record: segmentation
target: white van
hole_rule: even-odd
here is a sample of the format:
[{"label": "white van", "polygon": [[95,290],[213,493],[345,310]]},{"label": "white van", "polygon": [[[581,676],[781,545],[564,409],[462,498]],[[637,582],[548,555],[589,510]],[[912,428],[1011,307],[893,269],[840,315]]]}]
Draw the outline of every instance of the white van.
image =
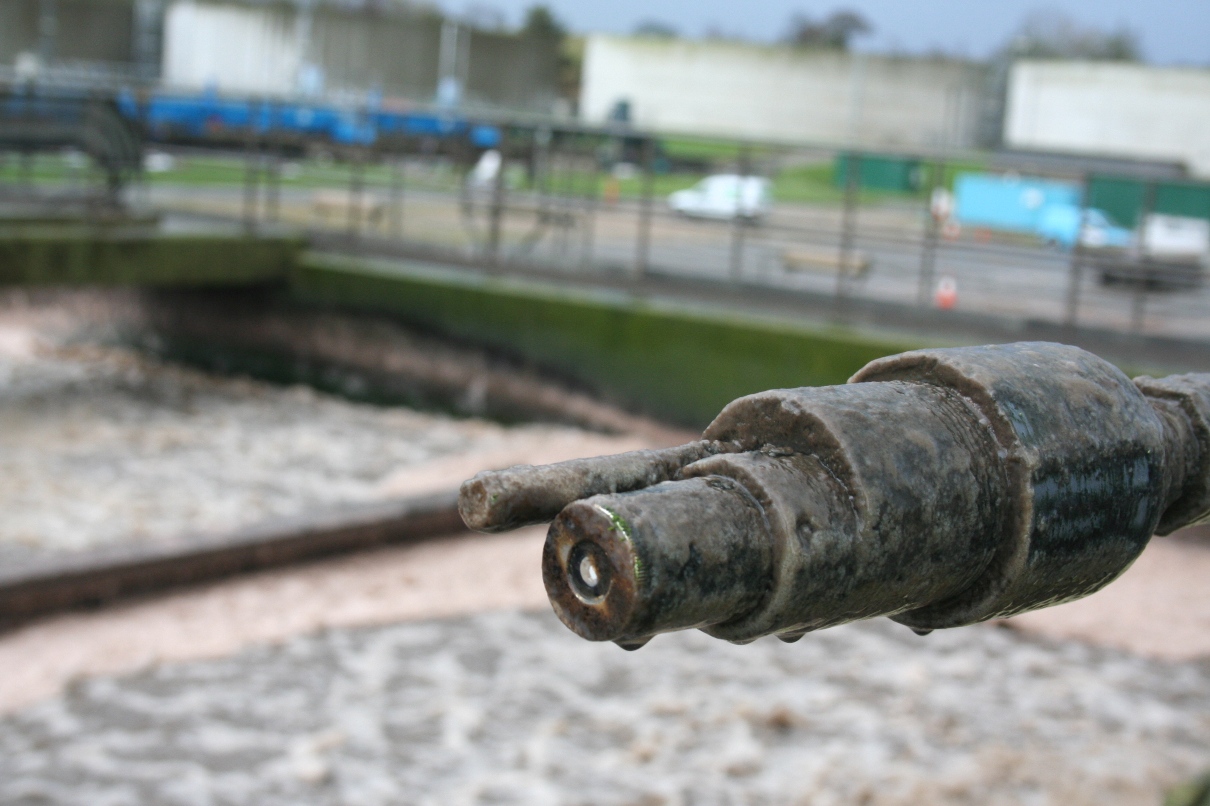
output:
[{"label": "white van", "polygon": [[672,193],[668,199],[669,207],[676,213],[692,217],[726,220],[740,218],[758,220],[768,213],[772,205],[771,181],[763,177],[721,174],[708,176],[691,188]]}]

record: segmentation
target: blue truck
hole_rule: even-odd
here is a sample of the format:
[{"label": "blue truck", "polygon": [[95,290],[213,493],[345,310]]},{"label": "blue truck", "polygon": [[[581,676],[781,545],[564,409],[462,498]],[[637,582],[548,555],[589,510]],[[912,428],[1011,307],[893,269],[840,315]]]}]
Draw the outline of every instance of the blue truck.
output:
[{"label": "blue truck", "polygon": [[1094,208],[1082,209],[1080,187],[1074,183],[1031,177],[965,173],[955,179],[955,218],[961,225],[1034,235],[1044,241],[1070,250],[1078,241],[1085,246],[1100,248],[1127,248],[1134,242],[1134,232],[1120,226],[1104,211]]}]

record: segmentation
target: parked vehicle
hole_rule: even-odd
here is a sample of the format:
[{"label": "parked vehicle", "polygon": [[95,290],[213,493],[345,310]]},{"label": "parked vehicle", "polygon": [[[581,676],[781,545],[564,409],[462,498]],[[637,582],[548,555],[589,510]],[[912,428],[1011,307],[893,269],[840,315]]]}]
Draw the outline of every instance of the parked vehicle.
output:
[{"label": "parked vehicle", "polygon": [[770,211],[772,204],[771,182],[767,178],[729,174],[719,174],[706,177],[691,188],[672,193],[668,199],[669,206],[674,212],[691,217],[722,220],[741,218],[755,221],[761,219]]},{"label": "parked vehicle", "polygon": [[1041,235],[1042,224],[1056,207],[1077,211],[1077,217],[1069,222],[1072,244],[1078,229],[1079,187],[1071,183],[1012,175],[966,174],[958,175],[954,187],[954,217],[960,225],[1012,232]]},{"label": "parked vehicle", "polygon": [[1092,256],[1102,281],[1107,284],[1120,283],[1139,284],[1158,289],[1192,288],[1201,284],[1210,258],[1210,221],[1200,218],[1155,214],[1146,217],[1141,228],[1141,238],[1125,249],[1096,250]]},{"label": "parked vehicle", "polygon": [[1010,175],[960,174],[955,183],[953,220],[960,224],[1012,232],[1033,234],[1047,243],[1069,250],[1079,245],[1103,282],[1141,284],[1151,288],[1186,288],[1200,284],[1210,257],[1210,223],[1206,219],[1156,214],[1146,215],[1137,231],[1120,225],[1102,208],[1082,208],[1080,188],[1072,183]]},{"label": "parked vehicle", "polygon": [[1105,211],[1094,208],[1081,210],[1080,206],[1068,204],[1052,204],[1042,210],[1037,225],[1037,234],[1047,242],[1069,249],[1074,247],[1077,242],[1083,247],[1095,249],[1130,249],[1136,241],[1134,232],[1117,224]]}]

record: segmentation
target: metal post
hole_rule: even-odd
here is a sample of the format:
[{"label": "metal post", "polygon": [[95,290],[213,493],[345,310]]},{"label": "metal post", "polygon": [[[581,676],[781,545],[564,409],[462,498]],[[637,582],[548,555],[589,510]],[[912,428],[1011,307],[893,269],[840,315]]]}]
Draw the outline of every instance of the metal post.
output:
[{"label": "metal post", "polygon": [[929,191],[926,195],[926,227],[922,246],[918,293],[918,305],[922,307],[928,306],[934,282],[940,225],[934,205],[934,201],[939,192],[945,188],[944,176],[945,168],[945,161],[938,161],[933,164]]},{"label": "metal post", "polygon": [[596,221],[601,195],[601,167],[599,157],[594,147],[592,155],[592,173],[590,179],[590,186],[585,201],[585,222],[580,260],[581,268],[586,269],[591,267],[594,248]]},{"label": "metal post", "polygon": [[836,293],[838,300],[847,295],[847,270],[853,262],[853,252],[860,182],[861,156],[859,152],[850,152],[846,157],[846,180],[839,248]]},{"label": "metal post", "polygon": [[403,234],[403,217],[404,187],[406,164],[402,154],[399,158],[391,161],[390,185],[391,203],[391,214],[389,224],[389,233],[392,238],[401,239]]},{"label": "metal post", "polygon": [[349,236],[355,238],[360,236],[361,226],[361,213],[364,183],[364,159],[361,151],[355,151],[351,158],[352,162],[350,168],[350,188],[348,196],[347,227]]},{"label": "metal post", "polygon": [[654,156],[654,139],[648,138],[643,141],[643,178],[639,211],[638,226],[634,272],[636,276],[643,276],[648,271],[653,210],[654,176],[653,166]]},{"label": "metal post", "polygon": [[1155,204],[1156,181],[1146,183],[1143,203],[1138,220],[1139,235],[1137,239],[1140,265],[1135,283],[1131,309],[1131,332],[1139,333],[1143,330],[1147,300],[1147,290],[1152,274],[1152,265],[1146,235],[1146,226]]},{"label": "metal post", "polygon": [[[531,191],[536,202],[536,232],[541,231],[550,220],[550,210],[554,193],[554,176],[557,159],[553,142],[553,134],[550,128],[544,126],[534,127],[531,144],[531,167],[530,171]],[[555,238],[552,236],[552,254],[555,249]]]},{"label": "metal post", "polygon": [[501,158],[498,170],[494,178],[489,214],[490,218],[489,233],[487,248],[487,257],[491,264],[498,265],[501,257],[503,217],[505,206],[505,176],[506,166],[505,151],[502,142],[500,150]]},{"label": "metal post", "polygon": [[244,183],[243,212],[244,226],[249,231],[255,230],[257,222],[257,213],[259,170],[259,145],[250,129],[250,133],[246,145],[246,166]]},{"label": "metal post", "polygon": [[57,12],[57,0],[41,0],[39,8],[38,31],[38,53],[41,69],[47,69],[56,57],[58,25]]},{"label": "metal post", "polygon": [[540,197],[548,196],[551,188],[550,175],[552,160],[551,150],[553,135],[550,129],[546,127],[535,127],[532,135],[531,152],[531,186]]},{"label": "metal post", "polygon": [[300,56],[297,70],[294,76],[294,91],[301,93],[314,93],[318,89],[314,84],[316,69],[313,56],[313,35],[315,11],[315,0],[299,0],[295,19],[294,34],[297,50]]},{"label": "metal post", "polygon": [[280,218],[281,174],[281,152],[277,149],[273,149],[270,154],[266,180],[266,217],[268,221],[276,223]]},{"label": "metal post", "polygon": [[1131,311],[1131,331],[1135,333],[1140,333],[1143,329],[1145,318],[1145,312],[1147,299],[1146,286],[1147,281],[1143,280],[1142,282],[1138,283],[1132,300]]},{"label": "metal post", "polygon": [[156,79],[159,73],[161,42],[161,31],[164,20],[164,0],[136,0],[134,7],[132,54],[136,69],[141,80],[145,82],[150,82]]},{"label": "metal post", "polygon": [[1083,244],[1083,235],[1086,225],[1089,189],[1089,180],[1087,174],[1081,180],[1080,208],[1077,231],[1071,253],[1069,272],[1069,283],[1066,303],[1065,326],[1073,328],[1077,326],[1079,298],[1082,285],[1084,263]]},{"label": "metal post", "polygon": [[751,157],[750,147],[746,143],[740,147],[738,158],[738,177],[736,214],[733,220],[730,261],[730,274],[733,281],[737,282],[741,279],[743,271],[744,241],[745,231],[749,222],[749,218],[745,213],[745,197],[746,181],[751,171],[750,163]]},{"label": "metal post", "polygon": [[28,192],[32,191],[34,174],[34,158],[32,149],[26,148],[21,151],[20,160],[20,173],[19,184],[24,191]]},{"label": "metal post", "polygon": [[576,142],[569,143],[565,142],[563,150],[563,161],[565,169],[563,187],[559,205],[562,215],[559,221],[559,245],[558,252],[564,258],[571,249],[572,229],[575,225],[574,209],[579,206],[575,200],[577,187],[577,179]]}]

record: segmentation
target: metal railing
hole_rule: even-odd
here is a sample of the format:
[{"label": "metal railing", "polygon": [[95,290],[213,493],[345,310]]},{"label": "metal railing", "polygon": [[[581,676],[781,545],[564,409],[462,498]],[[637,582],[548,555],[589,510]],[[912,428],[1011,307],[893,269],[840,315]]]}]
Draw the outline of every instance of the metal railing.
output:
[{"label": "metal railing", "polygon": [[[498,172],[476,182],[473,167],[479,152],[436,147],[419,139],[367,148],[328,150],[326,162],[290,160],[271,144],[259,143],[242,155],[246,166],[240,215],[250,229],[267,222],[293,224],[324,233],[344,233],[351,241],[383,239],[493,267],[525,266],[555,273],[672,276],[774,288],[793,294],[833,297],[838,308],[856,298],[926,309],[957,310],[1015,320],[1038,320],[1119,331],[1201,339],[1210,337],[1210,302],[1197,265],[1176,267],[1143,258],[1047,244],[1030,235],[956,226],[929,203],[934,190],[949,183],[957,168],[942,158],[925,161],[926,180],[896,192],[827,179],[838,152],[737,145],[732,155],[717,154],[695,172],[663,172],[652,138],[630,143],[635,162],[625,161],[626,135],[575,132],[563,136],[512,130]],[[713,171],[772,176],[777,200],[761,220],[692,218],[671,211],[663,197]],[[234,213],[231,201],[215,191],[190,198],[164,184],[159,197],[174,209]],[[821,179],[796,188],[791,180],[797,170]]]},{"label": "metal railing", "polygon": [[[943,311],[1189,339],[1210,339],[1210,304],[1198,265],[1176,267],[1139,256],[1049,245],[1032,235],[965,226],[940,214],[932,199],[963,171],[994,170],[998,156],[921,154],[894,157],[917,173],[894,188],[867,182],[862,167],[888,157],[825,147],[743,142],[669,140],[629,129],[496,120],[490,122],[503,132],[500,169],[489,174],[473,170],[483,151],[464,137],[381,132],[369,145],[348,144],[283,132],[225,130],[191,144],[151,145],[171,155],[176,169],[150,173],[138,192],[166,211],[239,219],[248,230],[283,224],[364,243],[373,241],[506,270],[514,265],[555,273],[694,278],[829,300],[839,315],[856,299],[920,310]],[[774,206],[761,220],[692,218],[672,211],[666,195],[715,172],[772,178]],[[9,155],[0,154],[0,190],[12,197],[30,189],[28,154],[10,140]],[[1081,163],[1039,158],[1035,175],[1088,184],[1087,170],[1110,170],[1104,160]],[[138,157],[124,156],[125,177],[137,176]],[[76,136],[54,147],[79,149],[90,142]]]}]

